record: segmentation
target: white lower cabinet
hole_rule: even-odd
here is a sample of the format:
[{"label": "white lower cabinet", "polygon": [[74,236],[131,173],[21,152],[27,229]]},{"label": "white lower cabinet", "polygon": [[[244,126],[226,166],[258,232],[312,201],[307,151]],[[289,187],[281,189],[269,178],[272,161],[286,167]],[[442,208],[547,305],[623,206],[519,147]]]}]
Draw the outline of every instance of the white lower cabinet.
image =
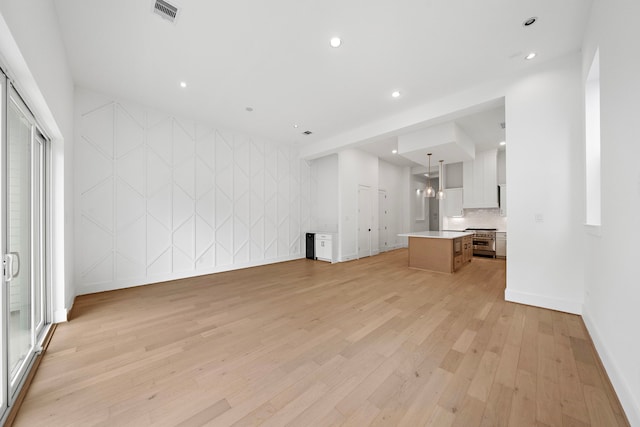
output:
[{"label": "white lower cabinet", "polygon": [[316,259],[329,262],[333,262],[333,251],[332,244],[333,236],[330,234],[315,234],[315,255]]}]

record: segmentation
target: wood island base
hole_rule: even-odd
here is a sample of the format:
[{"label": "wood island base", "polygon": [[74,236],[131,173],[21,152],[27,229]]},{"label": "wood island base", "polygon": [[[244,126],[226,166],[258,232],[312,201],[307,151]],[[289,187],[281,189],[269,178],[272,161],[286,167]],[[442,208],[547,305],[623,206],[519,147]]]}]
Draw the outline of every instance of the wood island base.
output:
[{"label": "wood island base", "polygon": [[398,235],[408,237],[409,257],[408,263],[410,268],[426,270],[447,273],[453,273],[472,260],[473,250],[472,233],[462,232],[417,232]]}]

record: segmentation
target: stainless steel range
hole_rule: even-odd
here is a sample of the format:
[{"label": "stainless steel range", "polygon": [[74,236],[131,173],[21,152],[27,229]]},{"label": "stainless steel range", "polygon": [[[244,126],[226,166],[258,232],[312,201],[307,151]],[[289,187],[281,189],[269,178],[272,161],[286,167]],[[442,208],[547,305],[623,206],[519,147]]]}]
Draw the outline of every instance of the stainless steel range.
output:
[{"label": "stainless steel range", "polygon": [[468,228],[464,231],[474,232],[473,241],[473,256],[490,256],[494,258],[496,257],[496,228]]}]

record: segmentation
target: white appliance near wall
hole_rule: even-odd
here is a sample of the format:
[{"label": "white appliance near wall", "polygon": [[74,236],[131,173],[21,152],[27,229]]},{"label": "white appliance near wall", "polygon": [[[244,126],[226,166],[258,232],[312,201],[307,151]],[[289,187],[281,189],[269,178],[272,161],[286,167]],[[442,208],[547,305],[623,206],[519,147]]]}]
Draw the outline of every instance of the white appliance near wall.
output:
[{"label": "white appliance near wall", "polygon": [[78,88],[76,98],[76,159],[78,166],[76,177],[76,235],[79,254],[75,273],[79,294],[87,293],[298,258],[302,257],[303,231],[309,229],[308,208],[309,168],[290,147],[225,131]]},{"label": "white appliance near wall", "polygon": [[315,232],[315,242],[314,246],[315,252],[315,258],[321,261],[334,262],[336,261],[334,240],[335,242],[335,233],[319,232]]}]

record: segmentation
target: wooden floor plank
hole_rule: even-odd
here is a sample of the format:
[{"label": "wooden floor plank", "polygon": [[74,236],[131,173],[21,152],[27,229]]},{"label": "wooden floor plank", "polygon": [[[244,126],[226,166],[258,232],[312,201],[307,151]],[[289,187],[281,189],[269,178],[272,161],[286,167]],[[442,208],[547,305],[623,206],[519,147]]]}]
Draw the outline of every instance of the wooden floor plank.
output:
[{"label": "wooden floor plank", "polygon": [[456,274],[439,274],[407,268],[407,251],[403,249],[346,263],[330,264],[305,259],[80,297],[76,298],[73,321],[58,326],[17,417],[14,426],[120,426],[175,425],[246,426],[257,425],[442,426],[563,425],[567,426],[628,425],[579,316],[505,302],[505,260],[476,258]]}]

